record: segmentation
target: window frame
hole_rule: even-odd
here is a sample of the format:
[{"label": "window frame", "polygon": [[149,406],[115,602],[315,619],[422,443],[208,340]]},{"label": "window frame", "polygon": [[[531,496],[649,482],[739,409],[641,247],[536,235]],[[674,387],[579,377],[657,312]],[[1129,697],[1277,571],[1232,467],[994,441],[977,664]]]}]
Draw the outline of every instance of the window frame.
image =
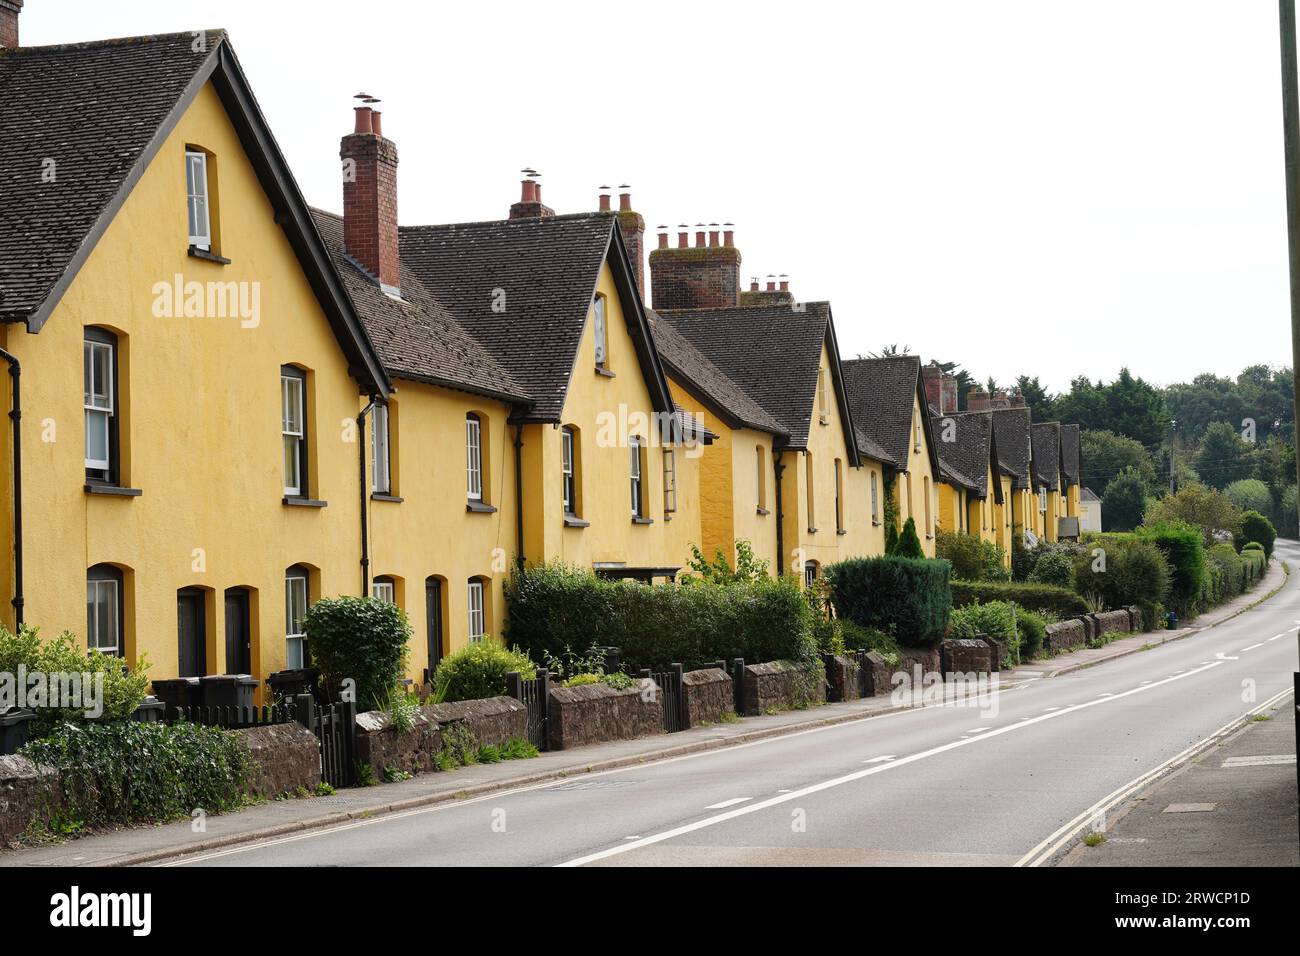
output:
[{"label": "window frame", "polygon": [[806,560],[803,567],[804,585],[807,590],[813,587],[818,577],[819,566],[817,562],[813,560]]},{"label": "window frame", "polygon": [[816,532],[815,483],[814,463],[812,451],[805,451],[805,469],[807,524],[809,532]]},{"label": "window frame", "polygon": [[395,606],[397,602],[397,592],[395,579],[387,575],[381,575],[374,578],[371,583],[370,597]]},{"label": "window frame", "polygon": [[870,473],[870,513],[873,526],[879,525],[878,482],[877,472],[873,470]]},{"label": "window frame", "polygon": [[[294,619],[294,602],[296,585],[301,582],[302,607],[304,616],[311,606],[310,583],[310,572],[304,565],[293,565],[285,570],[285,616],[286,668],[295,669],[309,666],[310,658],[305,631],[295,629],[295,625],[300,625],[302,618]],[[296,643],[298,662],[294,664],[294,656],[291,649]]]},{"label": "window frame", "polygon": [[[124,600],[124,576],[122,570],[112,565],[103,563],[90,567],[87,571],[87,650],[97,650],[102,654],[119,658],[124,656],[125,631]],[[109,645],[103,643],[98,634],[98,608],[103,594],[111,595],[112,603],[110,620],[116,632],[114,644]]]},{"label": "window frame", "polygon": [[486,627],[487,623],[486,612],[486,589],[484,579],[477,577],[467,580],[467,603],[469,638],[471,644],[481,643],[487,635]]},{"label": "window frame", "polygon": [[[211,220],[211,187],[208,164],[208,153],[202,150],[190,147],[185,150],[187,210],[187,231],[189,235],[189,246],[195,249],[211,252],[213,243]],[[203,232],[198,232],[193,228],[196,224],[196,203],[201,203]],[[199,170],[202,176],[192,175],[194,159],[199,160]],[[194,189],[201,184],[202,194],[198,194]]]},{"label": "window frame", "polygon": [[561,432],[562,505],[564,515],[571,517],[579,517],[577,489],[577,442],[575,429],[571,426],[563,426]]},{"label": "window frame", "polygon": [[609,364],[608,329],[608,319],[606,303],[606,297],[598,292],[593,299],[593,312],[594,364],[599,369],[608,370]]},{"label": "window frame", "polygon": [[674,448],[662,448],[662,457],[664,505],[665,520],[677,511],[677,490],[675,452]]},{"label": "window frame", "polygon": [[631,515],[633,519],[645,519],[645,501],[644,472],[642,460],[643,443],[639,436],[631,436],[628,443],[629,451],[629,466]]},{"label": "window frame", "polygon": [[837,533],[842,534],[846,532],[846,526],[844,520],[843,497],[843,464],[841,459],[837,458],[834,461],[835,495],[835,516]]},{"label": "window frame", "polygon": [[484,502],[482,442],[482,419],[477,413],[471,412],[465,415],[466,438],[467,498],[472,501]]},{"label": "window frame", "polygon": [[[109,330],[95,326],[87,326],[83,333],[83,418],[85,429],[83,440],[83,455],[86,481],[93,483],[113,485],[120,481],[120,377],[118,368],[119,350],[118,336]],[[94,459],[89,457],[90,428],[88,419],[91,414],[103,416],[106,458]],[[96,365],[93,356],[107,352],[104,370],[108,380],[103,396],[106,407],[91,402],[101,394],[93,391]]]},{"label": "window frame", "polygon": [[760,444],[755,446],[756,454],[756,507],[758,511],[765,513],[767,497],[766,490],[766,458],[764,446]]},{"label": "window frame", "polygon": [[[280,370],[281,392],[282,478],[282,488],[284,496],[290,498],[308,498],[310,477],[308,454],[308,438],[309,426],[307,376],[304,370],[292,365],[282,365]],[[297,433],[289,430],[288,405],[287,401],[293,389],[297,391],[299,419]],[[290,486],[289,475],[284,473],[290,461],[287,442],[290,438],[294,441],[294,453],[292,458],[296,473],[296,485]]]},{"label": "window frame", "polygon": [[372,494],[381,495],[391,495],[393,487],[392,478],[392,459],[390,430],[391,422],[388,405],[376,403],[372,423],[371,452],[371,464]]}]

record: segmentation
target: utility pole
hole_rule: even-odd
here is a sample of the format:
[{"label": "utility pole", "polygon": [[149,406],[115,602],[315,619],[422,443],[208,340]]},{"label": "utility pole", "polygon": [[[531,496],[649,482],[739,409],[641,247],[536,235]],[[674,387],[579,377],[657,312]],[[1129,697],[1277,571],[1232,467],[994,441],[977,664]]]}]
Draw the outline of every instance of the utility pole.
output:
[{"label": "utility pole", "polygon": [[[1284,136],[1284,159],[1288,239],[1292,344],[1293,348],[1293,383],[1295,387],[1295,413],[1300,420],[1300,183],[1297,179],[1300,163],[1300,96],[1298,91],[1295,0],[1279,0],[1280,50]],[[1297,457],[1297,481],[1300,482],[1300,456]]]}]

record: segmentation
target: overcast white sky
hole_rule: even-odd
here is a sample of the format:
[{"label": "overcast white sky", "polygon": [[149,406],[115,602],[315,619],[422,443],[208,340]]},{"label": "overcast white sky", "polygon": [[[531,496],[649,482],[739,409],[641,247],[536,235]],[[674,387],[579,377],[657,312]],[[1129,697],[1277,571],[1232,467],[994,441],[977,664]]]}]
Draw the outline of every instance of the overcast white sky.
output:
[{"label": "overcast white sky", "polygon": [[501,218],[517,196],[520,167],[542,170],[545,200],[562,213],[595,208],[598,185],[632,183],[634,204],[652,227],[660,223],[734,221],[744,277],[788,272],[797,297],[832,301],[842,351],[847,357],[898,342],[925,357],[959,361],[981,378],[1036,374],[1057,390],[1078,374],[1111,379],[1122,364],[1161,384],[1205,371],[1232,375],[1248,363],[1290,364],[1276,3],[1266,0],[1147,0],[821,3],[705,2],[603,3],[201,0],[28,0],[20,22],[25,46],[224,26],[309,203],[340,210],[338,139],[350,129],[352,95],[362,89],[383,98],[385,132],[400,146],[400,218],[404,224]]}]

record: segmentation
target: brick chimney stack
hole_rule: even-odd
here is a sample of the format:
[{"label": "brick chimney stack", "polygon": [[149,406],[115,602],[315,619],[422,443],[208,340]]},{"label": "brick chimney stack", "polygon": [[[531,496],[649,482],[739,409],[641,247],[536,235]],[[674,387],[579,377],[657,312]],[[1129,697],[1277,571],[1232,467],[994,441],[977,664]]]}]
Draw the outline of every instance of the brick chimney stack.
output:
[{"label": "brick chimney stack", "polygon": [[1026,406],[1025,398],[1019,390],[1015,390],[1009,397],[1009,407],[1014,408],[1022,408]]},{"label": "brick chimney stack", "polygon": [[958,409],[958,385],[956,377],[949,373],[944,373],[940,382],[940,410],[942,414],[955,413]]},{"label": "brick chimney stack", "polygon": [[742,255],[734,245],[734,224],[713,224],[711,237],[703,222],[696,225],[695,245],[690,246],[690,227],[685,224],[679,226],[677,246],[669,247],[661,237],[660,247],[650,251],[649,262],[652,280],[652,305],[655,310],[730,308],[741,303],[740,268]]},{"label": "brick chimney stack", "polygon": [[[343,195],[345,252],[378,282],[384,291],[397,295],[400,289],[400,256],[398,230],[396,177],[398,155],[395,143],[383,137],[379,113],[369,105],[379,101],[362,93],[363,105],[356,107],[354,132],[342,138],[340,150],[344,173]],[[0,0],[1,5],[12,0]]]},{"label": "brick chimney stack", "polygon": [[19,17],[25,0],[0,0],[0,48],[17,48],[19,44]]},{"label": "brick chimney stack", "polygon": [[541,174],[530,168],[523,169],[524,178],[521,182],[521,200],[511,205],[508,218],[511,220],[527,218],[546,218],[555,216],[554,210],[544,205],[541,198],[541,184],[537,181]]},{"label": "brick chimney stack", "polygon": [[1004,391],[1000,390],[993,393],[990,397],[990,408],[993,410],[1000,410],[1012,407],[1010,396]]},{"label": "brick chimney stack", "polygon": [[[619,204],[618,221],[632,266],[638,290],[644,302],[644,264],[645,254],[644,247],[645,221],[643,217],[632,209],[630,185],[624,184],[619,187]],[[662,236],[660,246],[664,245]]]},{"label": "brick chimney stack", "polygon": [[928,403],[932,411],[940,413],[944,411],[942,401],[942,387],[943,369],[936,363],[932,362],[922,367],[922,375],[924,390]]},{"label": "brick chimney stack", "polygon": [[974,412],[980,412],[989,411],[991,406],[991,399],[989,394],[986,390],[979,386],[974,386],[967,392],[967,411]]}]

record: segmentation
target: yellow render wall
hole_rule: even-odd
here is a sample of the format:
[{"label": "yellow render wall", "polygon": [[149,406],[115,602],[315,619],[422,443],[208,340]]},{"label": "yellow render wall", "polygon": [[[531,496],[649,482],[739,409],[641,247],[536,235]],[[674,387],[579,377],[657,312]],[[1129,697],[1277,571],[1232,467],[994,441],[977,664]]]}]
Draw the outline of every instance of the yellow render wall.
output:
[{"label": "yellow render wall", "polygon": [[[125,655],[148,654],[152,677],[173,677],[177,672],[176,591],[188,587],[207,588],[207,671],[225,672],[223,590],[238,586],[251,588],[253,672],[261,678],[285,664],[284,575],[287,567],[300,562],[311,567],[311,598],[360,591],[358,443],[347,425],[357,414],[358,386],[214,90],[204,88],[170,134],[39,334],[9,329],[6,344],[24,364],[24,448],[27,620],[49,634],[67,629],[86,639],[86,569],[102,562],[125,570]],[[85,326],[106,326],[119,336],[122,483],[142,490],[140,497],[91,496],[85,493],[82,346]],[[291,362],[308,370],[308,434],[311,462],[310,495],[329,502],[323,509],[283,505],[280,366]],[[172,283],[178,273],[187,281],[248,283],[260,298],[260,322],[245,329],[238,318],[155,317],[155,283]],[[188,257],[185,161],[187,143],[212,152],[213,225],[228,266]]]},{"label": "yellow render wall", "polygon": [[[663,450],[659,426],[609,266],[604,264],[595,291],[605,296],[608,349],[607,366],[613,377],[595,371],[593,315],[589,314],[574,366],[563,412],[563,423],[577,429],[580,518],[590,524],[586,527],[566,527],[563,514],[561,426],[535,423],[524,430],[524,479],[525,551],[528,561],[555,560],[590,568],[594,563],[623,563],[630,567],[687,567],[690,557],[689,545],[701,541],[700,458],[709,450],[701,443],[673,448],[677,480],[676,513],[665,514]],[[651,524],[637,524],[632,521],[628,440],[633,434],[647,440],[643,469],[645,512]]]},{"label": "yellow render wall", "polygon": [[[408,615],[413,629],[409,659],[410,676],[418,679],[429,662],[426,579],[441,578],[442,651],[445,655],[468,644],[468,581],[475,577],[486,583],[485,632],[499,635],[505,619],[503,588],[515,557],[515,471],[512,427],[507,424],[508,408],[501,403],[419,383],[399,381],[389,411],[390,425],[392,496],[402,501],[369,500],[372,575],[394,577],[398,601]],[[480,418],[484,502],[497,509],[494,514],[467,511],[466,416],[472,412]],[[373,429],[368,422],[367,439],[373,442]]]},{"label": "yellow render wall", "polygon": [[[914,518],[916,529],[926,556],[934,557],[934,532],[933,517],[938,511],[938,495],[933,478],[925,429],[921,427],[918,441],[916,440],[918,423],[922,422],[923,413],[919,401],[914,400],[911,440],[909,441],[908,470],[906,474],[898,474],[896,481],[896,492],[899,509],[899,532],[909,516]],[[930,502],[929,508],[930,520],[927,525],[926,491],[928,487]]]}]

